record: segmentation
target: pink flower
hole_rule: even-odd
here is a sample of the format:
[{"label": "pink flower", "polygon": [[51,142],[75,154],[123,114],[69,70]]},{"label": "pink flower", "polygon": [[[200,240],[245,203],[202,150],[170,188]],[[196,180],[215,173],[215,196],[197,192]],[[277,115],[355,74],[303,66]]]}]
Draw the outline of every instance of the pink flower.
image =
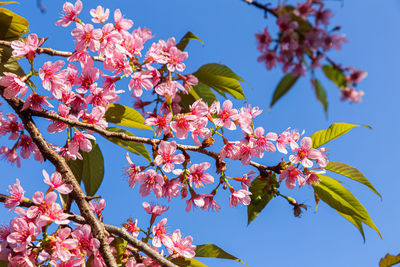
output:
[{"label": "pink flower", "polygon": [[202,99],[198,99],[191,105],[190,106],[190,110],[192,115],[196,115],[199,118],[203,118],[201,117],[207,116],[208,112],[208,106]]},{"label": "pink flower", "polygon": [[158,154],[154,161],[154,164],[158,166],[162,164],[164,164],[163,165],[162,169],[167,173],[171,172],[174,168],[174,163],[178,164],[182,164],[185,160],[185,158],[183,154],[173,155],[176,151],[176,142],[174,141],[169,143],[164,141],[160,141],[162,142],[159,145]]},{"label": "pink flower", "polygon": [[69,194],[73,189],[72,185],[68,184],[65,184],[62,180],[61,174],[58,172],[54,172],[49,178],[49,174],[44,170],[43,169],[42,173],[45,178],[43,181],[47,184],[53,189],[57,190],[59,193],[64,194]]},{"label": "pink flower", "polygon": [[362,80],[366,78],[368,74],[366,71],[360,70],[356,70],[352,68],[351,69],[351,74],[347,76],[346,77],[347,80],[349,84],[355,85],[359,84]]},{"label": "pink flower", "polygon": [[276,133],[271,132],[264,135],[264,128],[260,127],[258,127],[254,132],[254,137],[253,135],[250,139],[253,145],[252,151],[252,155],[261,158],[264,156],[264,150],[265,150],[271,153],[275,152],[276,150],[275,146],[269,141],[267,140],[275,141],[279,138],[278,137]]},{"label": "pink flower", "polygon": [[230,204],[231,208],[232,206],[236,207],[238,203],[242,203],[244,205],[249,205],[251,201],[250,195],[252,195],[253,194],[249,191],[245,189],[241,189],[231,193],[230,200]]},{"label": "pink flower", "polygon": [[125,229],[126,227],[126,229],[132,236],[137,237],[139,234],[140,229],[137,225],[138,221],[137,218],[134,223],[132,218],[129,218],[127,221],[127,223],[122,224]]},{"label": "pink flower", "polygon": [[169,210],[169,207],[161,206],[162,205],[157,205],[154,203],[148,204],[150,203],[144,202],[143,201],[142,205],[146,212],[152,215],[150,222],[150,224],[153,224],[155,220],[155,218],[161,215],[165,212]]},{"label": "pink flower", "polygon": [[114,19],[115,29],[119,31],[123,30],[127,31],[128,30],[133,26],[133,22],[132,20],[123,18],[120,9],[116,9],[114,13]]},{"label": "pink flower", "polygon": [[163,186],[163,194],[162,192],[163,197],[168,197],[168,201],[170,201],[172,197],[176,197],[178,196],[180,191],[178,187],[182,187],[182,184],[177,180],[166,180]]},{"label": "pink flower", "polygon": [[92,22],[97,23],[99,23],[104,24],[106,20],[108,20],[109,15],[110,11],[108,8],[104,11],[104,9],[103,7],[99,5],[96,9],[92,9],[91,8],[90,13],[93,18],[92,17]]},{"label": "pink flower", "polygon": [[54,254],[51,256],[54,257],[54,256],[64,262],[70,260],[74,255],[72,254],[72,250],[73,250],[78,246],[79,242],[78,240],[71,238],[67,238],[70,236],[71,232],[71,228],[66,227],[59,230],[57,235],[52,243],[52,246],[56,248],[55,249]]},{"label": "pink flower", "polygon": [[342,95],[341,99],[342,101],[347,100],[352,103],[361,103],[362,99],[363,94],[364,96],[364,91],[358,90],[360,91],[358,91],[351,87],[347,87],[344,89],[340,90],[341,95]]},{"label": "pink flower", "polygon": [[203,145],[202,144],[199,139],[199,137],[204,138],[210,138],[212,135],[210,129],[209,129],[205,127],[207,125],[208,121],[209,120],[205,117],[200,118],[200,119],[193,121],[192,126],[192,138],[195,144],[199,146]]},{"label": "pink flower", "polygon": [[230,100],[226,100],[223,104],[221,110],[220,106],[219,101],[216,107],[217,116],[218,117],[214,119],[214,123],[218,126],[220,127],[224,127],[230,130],[235,130],[236,128],[236,124],[232,121],[235,121],[239,119],[238,112],[236,109],[232,109],[233,104]]},{"label": "pink flower", "polygon": [[194,183],[194,187],[198,188],[203,186],[203,183],[208,184],[210,184],[214,182],[214,177],[207,173],[204,172],[210,167],[210,163],[206,162],[199,164],[193,164],[189,169],[190,173],[188,177],[190,184]]},{"label": "pink flower", "polygon": [[267,70],[270,70],[275,67],[278,59],[278,56],[277,56],[275,51],[273,50],[265,50],[262,55],[257,58],[258,63],[259,62],[261,62],[265,61],[265,65]]},{"label": "pink flower", "polygon": [[20,158],[15,150],[16,149],[10,149],[6,147],[2,146],[0,149],[0,154],[4,155],[3,156],[3,158],[7,159],[9,162],[14,163],[14,162],[16,163],[18,168],[22,167],[21,166]]},{"label": "pink flower", "polygon": [[176,119],[174,120],[176,121],[171,122],[170,126],[172,130],[176,132],[176,137],[180,139],[186,139],[188,136],[188,132],[191,130],[192,126],[192,120],[193,122],[196,118],[196,116],[192,115],[190,115],[178,114]]},{"label": "pink flower", "polygon": [[28,88],[25,83],[25,78],[23,77],[19,77],[15,74],[14,73],[4,72],[4,76],[0,77],[0,86],[1,86],[5,87],[3,94],[3,95],[6,99],[10,99],[15,97],[21,93],[21,97],[24,97],[26,93]]},{"label": "pink flower", "polygon": [[250,143],[242,142],[242,141],[237,145],[239,146],[238,159],[240,159],[242,164],[245,165],[249,165],[252,157],[252,148]]},{"label": "pink flower", "polygon": [[76,0],[78,1],[73,6],[71,2],[66,2],[63,6],[63,10],[64,14],[61,18],[61,19],[56,22],[56,25],[59,26],[67,27],[68,26],[74,21],[79,21],[77,17],[81,11],[82,9],[82,3],[80,0]]},{"label": "pink flower", "polygon": [[191,258],[195,256],[195,252],[196,246],[192,245],[193,239],[191,236],[187,236],[186,238],[182,239],[181,233],[179,229],[176,230],[175,230],[171,237],[172,245],[167,247],[168,251],[171,255],[177,256],[181,256],[187,258]]},{"label": "pink flower", "polygon": [[143,172],[139,174],[137,178],[137,182],[142,183],[143,183],[140,187],[139,191],[141,196],[145,197],[150,194],[151,189],[153,189],[153,191],[156,197],[159,198],[162,196],[162,185],[164,184],[164,180],[162,176],[152,169],[150,169],[143,173]]},{"label": "pink flower", "polygon": [[304,137],[301,142],[301,147],[299,148],[294,148],[293,150],[295,153],[295,155],[290,155],[289,160],[294,164],[296,164],[300,162],[305,168],[310,168],[314,165],[310,159],[315,159],[320,158],[321,154],[318,150],[314,149],[312,149],[312,139],[308,137]]},{"label": "pink flower", "polygon": [[47,90],[51,91],[55,98],[60,99],[62,96],[63,89],[62,84],[64,83],[62,75],[60,73],[56,73],[65,65],[64,61],[60,60],[57,61],[53,63],[50,61],[45,62],[42,67],[43,68],[39,70],[39,77],[41,78],[43,87]]},{"label": "pink flower", "polygon": [[155,226],[153,226],[153,236],[152,245],[156,247],[161,247],[162,243],[163,244],[167,247],[169,247],[173,246],[173,244],[170,237],[168,235],[168,231],[167,233],[165,225],[168,219],[164,218]]},{"label": "pink flower", "polygon": [[146,119],[144,123],[146,125],[152,126],[156,126],[157,128],[156,132],[158,137],[159,135],[160,137],[162,130],[165,136],[166,135],[170,133],[170,128],[169,124],[172,118],[172,113],[168,113],[167,115],[159,116],[161,115],[152,116]]},{"label": "pink flower", "polygon": [[36,34],[29,34],[25,41],[20,41],[18,40],[12,41],[11,46],[13,48],[13,52],[12,53],[14,57],[27,57],[28,60],[31,61],[34,59],[37,48],[43,44],[44,40],[45,39],[38,40],[38,38]]},{"label": "pink flower", "polygon": [[95,68],[93,65],[93,61],[89,60],[87,64],[83,65],[82,73],[81,76],[77,77],[74,83],[77,85],[79,85],[76,89],[77,92],[83,94],[90,90],[91,92],[95,90],[97,86],[97,83],[95,83],[99,78],[100,77],[100,73],[99,69]]},{"label": "pink flower", "polygon": [[224,146],[221,149],[219,155],[220,153],[221,160],[227,158],[235,160],[239,159],[240,153],[240,147],[235,143],[227,141],[226,141]]},{"label": "pink flower", "polygon": [[180,72],[184,71],[185,69],[185,64],[180,61],[182,61],[186,60],[188,58],[188,54],[189,53],[180,51],[177,47],[174,46],[169,49],[169,59],[167,65],[167,67],[170,72],[174,72],[176,70],[175,69]]},{"label": "pink flower", "polygon": [[24,217],[18,217],[11,220],[10,225],[10,233],[7,238],[7,241],[15,253],[16,252],[21,252],[26,251],[29,245],[35,238],[40,232],[39,231],[35,224],[31,222],[27,222]]},{"label": "pink flower", "polygon": [[10,192],[10,196],[8,196],[6,202],[5,200],[4,206],[10,210],[11,210],[17,206],[21,203],[24,197],[24,195],[26,191],[21,187],[19,179],[16,179],[16,184],[10,185],[9,188]]},{"label": "pink flower", "polygon": [[293,165],[289,165],[286,169],[282,171],[279,177],[279,180],[280,182],[286,179],[286,184],[289,189],[293,189],[296,185],[296,181],[298,182],[300,186],[304,186],[305,182],[305,180],[303,176],[301,175],[302,173],[302,171],[298,169]]},{"label": "pink flower", "polygon": [[106,111],[104,107],[102,106],[97,106],[93,108],[91,113],[86,113],[83,111],[82,110],[79,114],[79,116],[83,123],[84,122],[90,124],[92,124],[104,129],[108,126],[108,123],[104,120],[103,116],[104,117]]},{"label": "pink flower", "polygon": [[150,90],[154,87],[151,81],[152,77],[152,75],[150,75],[143,71],[139,71],[141,72],[136,72],[132,74],[132,78],[128,85],[129,89],[133,91],[132,95],[136,97],[140,97],[142,94],[142,88],[147,89],[145,90]]},{"label": "pink flower", "polygon": [[100,242],[95,238],[93,238],[93,236],[91,232],[91,228],[89,225],[85,224],[74,230],[71,235],[74,239],[78,240],[78,245],[76,249],[80,252],[84,252],[88,253],[88,256],[90,256],[92,252],[97,251],[100,246]]},{"label": "pink flower", "polygon": [[103,220],[102,211],[105,207],[105,200],[103,199],[99,199],[101,200],[93,200],[89,202],[90,207],[95,214],[96,212],[96,214],[100,221],[102,221]]},{"label": "pink flower", "polygon": [[263,52],[266,48],[267,50],[270,44],[273,40],[269,32],[267,27],[266,27],[263,32],[259,34],[255,34],[258,45],[257,44],[257,49],[261,52]]},{"label": "pink flower", "polygon": [[20,153],[22,157],[22,158],[27,159],[29,158],[31,153],[38,149],[36,145],[33,141],[29,135],[22,134],[20,137],[20,142],[19,140],[18,146],[21,148]]},{"label": "pink flower", "polygon": [[93,25],[89,24],[82,25],[78,23],[77,22],[76,27],[76,28],[72,30],[71,34],[76,40],[76,50],[81,51],[87,50],[88,46],[91,51],[98,51],[100,47],[100,45],[99,41],[102,36],[102,31],[99,29],[94,29]]},{"label": "pink flower", "polygon": [[212,193],[204,198],[204,206],[200,209],[204,210],[209,209],[214,210],[218,212],[221,208],[219,204],[214,200],[214,196]]},{"label": "pink flower", "polygon": [[8,120],[4,118],[0,119],[0,134],[3,135],[8,134],[6,133],[11,133],[8,139],[11,140],[17,140],[24,128],[22,124],[18,122],[18,117],[13,113],[7,113],[7,118],[10,120]]},{"label": "pink flower", "polygon": [[191,194],[191,198],[186,201],[186,212],[189,212],[194,204],[196,206],[200,208],[203,208],[205,204],[205,201],[206,195],[200,195],[193,192]]},{"label": "pink flower", "polygon": [[[47,129],[49,133],[54,133],[64,131],[67,127],[67,125],[65,123],[57,121],[54,121],[53,123],[49,125]],[[63,104],[59,104],[58,109],[58,115],[64,118],[66,118],[70,117],[69,115],[71,108],[70,108]]]},{"label": "pink flower", "polygon": [[32,93],[32,94],[28,96],[25,102],[21,111],[29,109],[36,111],[40,111],[39,112],[43,110],[42,105],[45,105],[49,107],[53,108],[53,104],[52,106],[46,99],[48,98],[45,96],[39,95],[35,93]]},{"label": "pink flower", "polygon": [[128,174],[128,180],[130,188],[132,188],[135,186],[136,180],[138,177],[139,172],[140,174],[141,168],[135,165],[130,158],[129,154],[127,151],[126,158],[129,164],[130,165],[126,167],[126,170]]},{"label": "pink flower", "polygon": [[83,132],[76,131],[74,136],[72,142],[69,143],[68,148],[69,149],[71,153],[76,155],[79,151],[79,149],[86,152],[90,152],[92,149],[92,144],[90,140],[89,139],[93,140],[97,140],[92,135],[88,134],[86,134]]}]

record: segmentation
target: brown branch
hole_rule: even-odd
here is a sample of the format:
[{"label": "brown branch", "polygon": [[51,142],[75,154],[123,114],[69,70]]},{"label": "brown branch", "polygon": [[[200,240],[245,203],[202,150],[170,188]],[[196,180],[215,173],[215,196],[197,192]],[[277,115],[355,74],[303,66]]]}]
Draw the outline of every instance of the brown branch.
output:
[{"label": "brown branch", "polygon": [[[118,236],[124,239],[135,248],[144,253],[148,256],[153,259],[157,262],[162,266],[167,267],[179,267],[173,263],[169,261],[160,254],[145,243],[139,240],[134,237],[124,228],[102,223],[103,227],[109,232]],[[68,219],[77,223],[82,224],[87,224],[87,220],[82,216],[72,213],[68,213],[71,215]],[[24,207],[29,207],[34,206],[34,202],[21,202],[19,206]],[[8,196],[0,193],[0,202],[5,202]]]},{"label": "brown branch", "polygon": [[[62,51],[57,50],[49,48],[38,48],[36,51],[37,54],[45,54],[53,56],[68,57],[69,57],[73,54],[72,52]],[[0,45],[11,47],[11,42],[2,40],[0,40]],[[104,58],[97,56],[95,56],[91,58],[95,61],[97,61],[104,62]]]},{"label": "brown branch", "polygon": [[[29,111],[21,111],[22,105],[22,101],[16,98],[11,99],[5,99],[11,107],[12,107],[23,123],[24,127],[28,132],[42,154],[44,158],[50,161],[55,166],[57,171],[61,174],[65,182],[72,185],[73,189],[70,195],[76,202],[79,208],[80,212],[92,229],[94,237],[96,237],[100,242],[100,251],[107,266],[118,266],[112,253],[104,231],[104,227],[97,219],[95,215],[92,211],[86,198],[86,196],[82,190],[79,183],[73,174],[63,157],[54,151],[44,138],[32,119]],[[0,88],[1,95],[4,89]]]},{"label": "brown branch", "polygon": [[[118,138],[122,140],[153,145],[159,144],[163,140],[135,136],[131,136],[121,132],[114,132],[108,131],[102,128],[95,125],[72,120],[67,118],[62,117],[57,114],[53,112],[43,111],[31,111],[32,115],[62,122],[72,126],[83,128],[96,132],[106,138]],[[219,153],[211,151],[205,149],[200,146],[196,146],[177,144],[177,148],[183,151],[192,151],[204,154],[210,156],[216,160],[220,160]],[[250,165],[256,168],[261,172],[265,172],[267,170],[273,170],[272,167],[267,166],[250,160]],[[23,100],[19,100],[23,106]]]}]

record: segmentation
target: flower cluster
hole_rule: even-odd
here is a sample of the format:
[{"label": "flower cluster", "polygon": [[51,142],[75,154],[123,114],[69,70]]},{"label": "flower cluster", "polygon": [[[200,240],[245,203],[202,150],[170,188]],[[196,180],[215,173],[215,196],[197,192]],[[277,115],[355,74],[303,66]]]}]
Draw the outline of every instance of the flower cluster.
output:
[{"label": "flower cluster", "polygon": [[[72,190],[70,185],[63,183],[58,172],[53,173],[50,177],[47,172],[43,170],[44,182],[50,186],[45,195],[39,191],[33,194],[32,200],[25,197],[25,192],[17,178],[16,184],[10,185],[10,193],[5,203],[5,208],[13,209],[18,216],[12,219],[9,224],[0,227],[0,260],[7,260],[11,266],[79,266],[86,263],[98,267],[102,267],[106,265],[99,251],[100,243],[92,234],[90,226],[86,224],[73,227],[69,226],[69,219],[72,215],[64,212],[60,204],[56,203],[57,195],[53,190],[57,190],[60,194],[69,194]],[[147,243],[151,237],[153,247],[156,251],[164,244],[171,257],[183,257],[190,258],[194,256],[196,246],[192,246],[193,238],[189,236],[183,238],[179,229],[175,230],[170,236],[166,227],[167,218],[162,219],[157,225],[153,226],[155,219],[169,208],[143,202],[143,206],[148,213],[152,215],[149,230],[143,240]],[[142,256],[139,260],[143,263],[137,263],[137,258],[130,254],[123,259],[127,266],[137,267],[152,266],[160,266],[153,259]],[[128,220],[124,227],[136,238],[139,234],[140,228],[137,227],[137,221]],[[100,201],[91,201],[90,206],[100,219],[101,213],[105,206],[105,202],[102,198]],[[113,253],[118,253],[113,243],[114,237],[109,235],[108,240],[112,248]],[[49,232],[50,226],[54,223],[58,226],[53,234]],[[18,207],[22,202],[30,207],[26,209]]]},{"label": "flower cluster", "polygon": [[269,10],[273,15],[277,17],[276,23],[279,29],[279,32],[274,40],[269,31],[266,27],[263,32],[256,35],[258,49],[262,54],[258,59],[259,62],[264,62],[268,70],[276,67],[277,63],[281,64],[284,73],[290,73],[294,76],[305,76],[307,70],[313,71],[321,67],[321,61],[325,60],[346,78],[340,86],[341,90],[342,100],[359,103],[364,91],[358,91],[353,88],[358,84],[366,77],[367,73],[361,70],[356,70],[351,67],[344,68],[332,61],[326,54],[331,50],[340,50],[341,46],[348,39],[342,34],[338,34],[339,26],[334,27],[330,32],[326,29],[329,24],[329,19],[333,16],[332,12],[324,7],[324,3],[320,0],[307,0],[303,3],[298,3],[296,7],[284,3],[280,4],[275,8]]}]

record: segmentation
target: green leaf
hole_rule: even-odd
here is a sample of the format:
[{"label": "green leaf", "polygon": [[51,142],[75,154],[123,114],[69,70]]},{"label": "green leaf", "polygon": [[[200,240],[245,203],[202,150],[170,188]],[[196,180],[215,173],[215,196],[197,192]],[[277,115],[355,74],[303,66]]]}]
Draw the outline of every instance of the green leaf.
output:
[{"label": "green leaf", "polygon": [[330,177],[322,175],[318,175],[320,178],[320,183],[313,185],[315,193],[320,197],[320,199],[336,210],[344,214],[349,215],[359,220],[376,231],[378,235],[382,238],[380,233],[375,224],[374,224],[367,211],[364,207],[351,192],[344,187],[341,183],[334,179]]},{"label": "green leaf", "polygon": [[91,141],[92,143],[92,150],[89,152],[81,152],[83,159],[83,164],[82,179],[85,186],[85,191],[88,196],[94,196],[101,184],[104,176],[104,161],[102,153],[98,145],[95,141]]},{"label": "green leaf", "polygon": [[206,244],[202,245],[197,245],[196,249],[196,253],[195,257],[201,257],[216,258],[234,260],[242,263],[248,266],[248,265],[239,259],[232,255],[226,252],[217,246],[213,244]]},{"label": "green leaf", "polygon": [[225,92],[231,95],[237,99],[244,99],[245,97],[241,86],[239,82],[244,80],[230,69],[227,66],[215,63],[213,63],[204,65],[197,70],[193,75],[197,77],[200,82],[216,90],[217,92],[225,97]]},{"label": "green leaf", "polygon": [[345,88],[347,85],[347,80],[343,72],[337,68],[332,65],[324,65],[322,68],[323,71],[326,77],[336,84],[339,88]]},{"label": "green leaf", "polygon": [[208,266],[204,264],[197,260],[193,258],[190,258],[178,257],[173,259],[170,261],[181,267],[206,267]]},{"label": "green leaf", "polygon": [[274,92],[270,106],[270,108],[284,95],[288,92],[297,81],[299,78],[299,76],[293,76],[293,75],[289,73],[290,74],[286,74],[280,81]]},{"label": "green leaf", "polygon": [[369,188],[375,193],[382,199],[382,197],[365,176],[357,169],[347,164],[338,162],[329,162],[325,169],[342,175],[363,184]]},{"label": "green leaf", "polygon": [[398,255],[385,254],[387,255],[379,261],[379,267],[390,267],[399,263],[400,263],[400,254]]},{"label": "green leaf", "polygon": [[127,248],[127,241],[124,239],[120,237],[116,237],[111,243],[110,245],[115,248],[117,253],[116,254],[115,258],[117,262],[118,265],[121,265],[124,257],[124,254]]},{"label": "green leaf", "polygon": [[319,81],[320,80],[314,79],[313,78],[312,82],[315,92],[316,96],[318,100],[323,106],[325,113],[326,115],[328,111],[328,104],[327,95],[325,90]]},{"label": "green leaf", "polygon": [[342,213],[338,211],[337,212],[352,224],[359,230],[362,236],[365,243],[365,236],[363,228],[361,221],[356,218],[346,214]]},{"label": "green leaf", "polygon": [[[142,155],[147,161],[152,162],[150,155],[144,144],[131,141],[128,141],[117,138],[111,137],[105,137],[105,138],[114,143],[120,146],[137,155]],[[126,130],[114,127],[110,127],[105,130],[112,132],[117,132],[124,133],[127,135],[132,136],[136,136],[130,132]]]},{"label": "green leaf", "polygon": [[141,114],[134,109],[123,105],[117,104],[110,104],[108,109],[106,113],[105,114],[105,121],[113,123],[122,126],[124,126],[141,129],[146,129],[153,130],[152,127],[148,126],[144,124],[145,119],[144,118]]},{"label": "green leaf", "polygon": [[0,39],[3,40],[9,40],[14,39],[19,36],[28,32],[29,32],[29,24],[27,20],[21,16],[20,16],[9,10],[4,8],[0,8]]},{"label": "green leaf", "polygon": [[0,47],[0,75],[3,75],[4,72],[10,72],[15,74],[21,77],[25,75],[24,71],[23,70],[20,66],[18,62],[16,57],[12,56],[12,53],[13,49],[9,47]]},{"label": "green leaf", "polygon": [[186,47],[187,46],[189,41],[192,40],[196,40],[200,41],[204,46],[204,42],[194,34],[193,33],[189,31],[184,35],[177,45],[176,45],[179,50],[183,51]]},{"label": "green leaf", "polygon": [[279,183],[278,185],[275,174],[271,174],[270,178],[264,179],[266,178],[257,177],[252,183],[250,187],[250,192],[252,193],[251,198],[251,203],[247,206],[248,220],[249,225],[259,214],[265,207],[274,196],[275,195],[275,191],[274,187],[279,187]]},{"label": "green leaf", "polygon": [[360,125],[345,123],[333,123],[329,128],[315,132],[311,137],[311,138],[313,142],[313,148],[318,148],[332,140],[333,140],[339,137],[348,132],[355,127],[359,127],[362,126],[368,128],[372,130],[373,129],[369,126],[365,125]]}]

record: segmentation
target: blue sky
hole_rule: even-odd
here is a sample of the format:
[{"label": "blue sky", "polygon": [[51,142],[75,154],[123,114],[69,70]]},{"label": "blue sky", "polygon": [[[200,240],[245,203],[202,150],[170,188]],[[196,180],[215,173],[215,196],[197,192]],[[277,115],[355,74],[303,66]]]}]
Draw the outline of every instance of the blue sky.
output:
[{"label": "blue sky", "polygon": [[[400,72],[399,64],[400,54],[398,47],[400,36],[397,32],[400,25],[400,1],[388,0],[378,4],[374,1],[325,1],[335,14],[331,24],[339,24],[349,40],[340,51],[329,54],[338,62],[368,71],[368,77],[358,86],[366,92],[362,105],[356,105],[340,102],[338,89],[319,74],[329,96],[329,117],[325,117],[322,108],[315,98],[308,77],[301,79],[289,93],[268,113],[272,93],[282,74],[279,69],[267,72],[264,65],[256,62],[258,55],[254,34],[275,21],[265,19],[262,12],[238,0],[204,0],[200,1],[168,0],[128,1],[116,0],[112,1],[84,1],[83,17],[88,18],[89,10],[100,4],[114,11],[117,7],[138,26],[150,28],[156,34],[155,41],[173,36],[178,39],[190,30],[204,41],[204,47],[198,42],[193,42],[188,46],[189,58],[186,64],[189,72],[193,72],[203,64],[215,62],[227,65],[246,81],[243,85],[248,102],[265,110],[255,123],[271,131],[281,132],[290,126],[300,130],[305,129],[308,136],[318,130],[326,128],[333,122],[345,122],[370,125],[375,130],[357,129],[328,145],[330,160],[348,163],[360,169],[383,196],[383,202],[365,187],[347,180],[342,180],[366,207],[382,234],[382,241],[373,230],[366,228],[366,243],[355,228],[325,204],[321,203],[316,214],[312,188],[288,190],[282,186],[281,192],[294,197],[309,206],[308,211],[303,213],[301,218],[294,218],[292,210],[285,200],[276,197],[251,225],[247,227],[247,211],[245,207],[229,209],[228,194],[223,193],[217,198],[223,208],[219,213],[196,210],[186,214],[184,201],[178,199],[170,202],[171,209],[166,213],[171,230],[179,227],[184,235],[192,235],[196,244],[214,243],[252,266],[377,266],[379,259],[388,252],[400,253],[398,190],[400,185],[398,167],[398,132],[400,132],[398,102],[400,95],[397,82]],[[138,195],[138,187],[131,191],[123,174],[123,167],[126,163],[124,150],[98,137],[106,162],[105,178],[99,192],[106,200],[105,223],[120,224],[129,217],[139,218],[139,225],[146,226],[149,219],[141,207],[142,201],[155,201],[150,197],[143,199]],[[73,50],[73,42],[70,33],[72,27],[65,29],[54,26],[64,2],[56,0],[43,2],[47,9],[46,14],[41,14],[34,1],[21,1],[23,4],[7,6],[28,19],[31,31],[42,37],[50,37],[45,46],[64,50]],[[37,190],[45,190],[40,170],[54,171],[53,165],[24,160],[20,170],[4,161],[0,162],[3,174],[0,183],[1,193],[6,192],[8,184],[14,183],[16,178],[20,178],[29,197]],[[217,260],[200,260],[211,266],[241,266],[240,263]],[[239,164],[228,164],[231,176],[244,173]],[[0,223],[6,223],[12,216],[4,209],[0,209]],[[260,160],[266,164],[275,164],[281,155],[276,155]],[[193,154],[192,161],[201,161],[207,159]],[[127,94],[122,103],[132,104]],[[39,126],[45,127],[48,123],[38,119]],[[62,140],[51,135],[50,140],[56,142]],[[239,107],[244,101],[234,101]],[[45,56],[39,60],[52,60]],[[2,137],[2,143],[9,143]],[[2,110],[7,111],[3,104]]]}]

